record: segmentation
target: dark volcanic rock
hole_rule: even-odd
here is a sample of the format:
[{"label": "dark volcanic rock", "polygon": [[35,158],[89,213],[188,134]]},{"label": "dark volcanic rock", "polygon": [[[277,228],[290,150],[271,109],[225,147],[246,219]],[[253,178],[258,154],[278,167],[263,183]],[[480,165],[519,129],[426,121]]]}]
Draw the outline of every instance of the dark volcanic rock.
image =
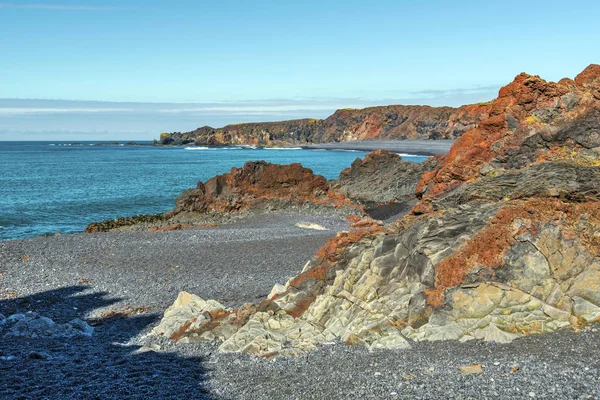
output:
[{"label": "dark volcanic rock", "polygon": [[362,161],[359,157],[353,162],[351,167],[343,170],[337,180],[331,182],[331,187],[347,197],[359,203],[370,207],[386,203],[405,202],[414,199],[416,186],[424,170],[423,164],[404,161],[398,154],[383,150],[368,153]]},{"label": "dark volcanic rock", "polygon": [[591,201],[600,198],[600,169],[596,167],[574,165],[563,162],[539,163],[517,171],[509,171],[499,175],[481,178],[471,183],[467,183],[446,194],[431,200],[434,210],[454,208],[473,200],[481,200],[492,201],[525,199],[534,197],[541,198],[556,198],[568,201],[580,202]]},{"label": "dark volcanic rock", "polygon": [[85,233],[106,232],[114,229],[141,224],[155,224],[166,220],[166,216],[163,214],[142,215],[144,214],[130,217],[123,217],[116,219],[90,223],[85,229]]}]

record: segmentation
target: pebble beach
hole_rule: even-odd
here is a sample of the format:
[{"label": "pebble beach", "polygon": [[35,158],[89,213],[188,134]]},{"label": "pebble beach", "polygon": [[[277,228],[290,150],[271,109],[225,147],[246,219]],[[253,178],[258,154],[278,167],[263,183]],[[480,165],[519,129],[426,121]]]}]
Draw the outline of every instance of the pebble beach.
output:
[{"label": "pebble beach", "polygon": [[[96,330],[91,338],[25,340],[17,338],[3,338],[0,345],[0,391],[6,399],[81,398],[158,398],[249,399],[460,398],[598,398],[600,363],[595,355],[599,349],[600,335],[595,325],[578,334],[568,329],[552,334],[527,337],[508,344],[443,342],[415,343],[409,350],[373,351],[336,342],[326,344],[305,357],[265,359],[247,355],[217,353],[217,343],[174,344],[168,339],[148,335],[181,289],[233,307],[265,297],[274,282],[282,283],[300,271],[304,264],[327,239],[347,226],[343,219],[320,215],[271,214],[250,217],[218,228],[159,232],[116,232],[55,236],[0,243],[1,311],[6,315],[18,312],[36,311],[61,323],[79,317],[88,321]],[[464,375],[457,369],[474,363],[482,365],[482,373]],[[298,228],[297,222],[311,222],[327,227],[326,231]]]}]

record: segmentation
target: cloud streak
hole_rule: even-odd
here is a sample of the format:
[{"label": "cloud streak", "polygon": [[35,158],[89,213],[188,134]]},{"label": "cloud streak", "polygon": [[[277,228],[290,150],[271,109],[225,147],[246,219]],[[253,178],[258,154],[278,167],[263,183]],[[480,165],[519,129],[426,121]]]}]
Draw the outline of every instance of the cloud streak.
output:
[{"label": "cloud streak", "polygon": [[247,106],[211,106],[205,107],[183,108],[161,109],[157,112],[175,114],[181,113],[198,113],[213,112],[236,113],[266,113],[289,112],[312,111],[332,110],[332,104],[326,105],[297,104],[299,105],[269,105]]},{"label": "cloud streak", "polygon": [[0,107],[0,117],[5,116],[32,115],[30,114],[65,114],[74,113],[78,114],[83,113],[99,113],[128,112],[133,111],[133,109],[119,108],[39,108],[31,107],[33,108],[23,107]]},{"label": "cloud streak", "polygon": [[477,86],[470,88],[459,88],[444,90],[437,90],[433,89],[416,91],[410,92],[411,95],[418,96],[422,96],[443,97],[463,95],[476,94],[486,94],[492,92],[497,92],[501,86],[498,85],[489,85],[485,86]]},{"label": "cloud streak", "polygon": [[37,4],[26,4],[4,3],[0,3],[0,9],[4,8],[9,9],[30,9],[53,10],[61,10],[84,11],[110,11],[133,10],[137,10],[137,8],[126,7],[112,6],[93,6],[79,5]]}]

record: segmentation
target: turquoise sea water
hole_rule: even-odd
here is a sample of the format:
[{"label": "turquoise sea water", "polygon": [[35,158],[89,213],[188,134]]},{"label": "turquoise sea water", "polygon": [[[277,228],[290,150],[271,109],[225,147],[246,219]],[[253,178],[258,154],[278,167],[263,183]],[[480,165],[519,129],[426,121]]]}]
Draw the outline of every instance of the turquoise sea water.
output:
[{"label": "turquoise sea water", "polygon": [[[85,142],[77,145],[64,142],[0,142],[0,241],[25,238],[56,232],[67,233],[82,232],[88,223],[123,216],[164,212],[174,207],[174,199],[185,189],[195,186],[198,180],[205,181],[215,175],[227,172],[233,167],[240,167],[248,160],[262,160],[282,164],[298,162],[329,179],[333,179],[356,158],[364,156],[365,152],[265,149],[217,148],[194,149],[182,147],[129,146],[119,145],[92,145],[98,142]],[[425,157],[403,157],[415,161],[423,161]]]}]

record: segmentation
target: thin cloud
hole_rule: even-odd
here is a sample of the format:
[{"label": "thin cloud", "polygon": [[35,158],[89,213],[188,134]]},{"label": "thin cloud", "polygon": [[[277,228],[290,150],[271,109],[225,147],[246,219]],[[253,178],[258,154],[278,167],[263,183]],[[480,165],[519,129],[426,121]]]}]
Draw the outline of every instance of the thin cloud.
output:
[{"label": "thin cloud", "polygon": [[458,95],[473,94],[486,93],[499,90],[500,86],[498,85],[489,85],[487,86],[479,86],[468,88],[459,88],[444,90],[423,90],[410,92],[411,95],[420,96],[422,95],[427,96],[437,96],[442,97]]},{"label": "thin cloud", "polygon": [[132,109],[118,108],[27,108],[7,107],[1,108],[0,106],[0,116],[14,116],[18,115],[41,114],[57,114],[80,113],[100,113],[123,112],[127,112],[132,111]]},{"label": "thin cloud", "polygon": [[32,9],[55,10],[62,10],[85,11],[105,11],[128,10],[136,10],[136,8],[127,7],[109,6],[105,6],[65,5],[37,4],[24,4],[4,3],[0,3],[0,8],[21,9]]},{"label": "thin cloud", "polygon": [[286,112],[309,111],[319,111],[332,109],[333,105],[308,105],[306,104],[302,105],[280,105],[240,106],[214,106],[206,107],[184,108],[162,109],[157,111],[161,113],[180,113],[213,112],[240,113]]}]

